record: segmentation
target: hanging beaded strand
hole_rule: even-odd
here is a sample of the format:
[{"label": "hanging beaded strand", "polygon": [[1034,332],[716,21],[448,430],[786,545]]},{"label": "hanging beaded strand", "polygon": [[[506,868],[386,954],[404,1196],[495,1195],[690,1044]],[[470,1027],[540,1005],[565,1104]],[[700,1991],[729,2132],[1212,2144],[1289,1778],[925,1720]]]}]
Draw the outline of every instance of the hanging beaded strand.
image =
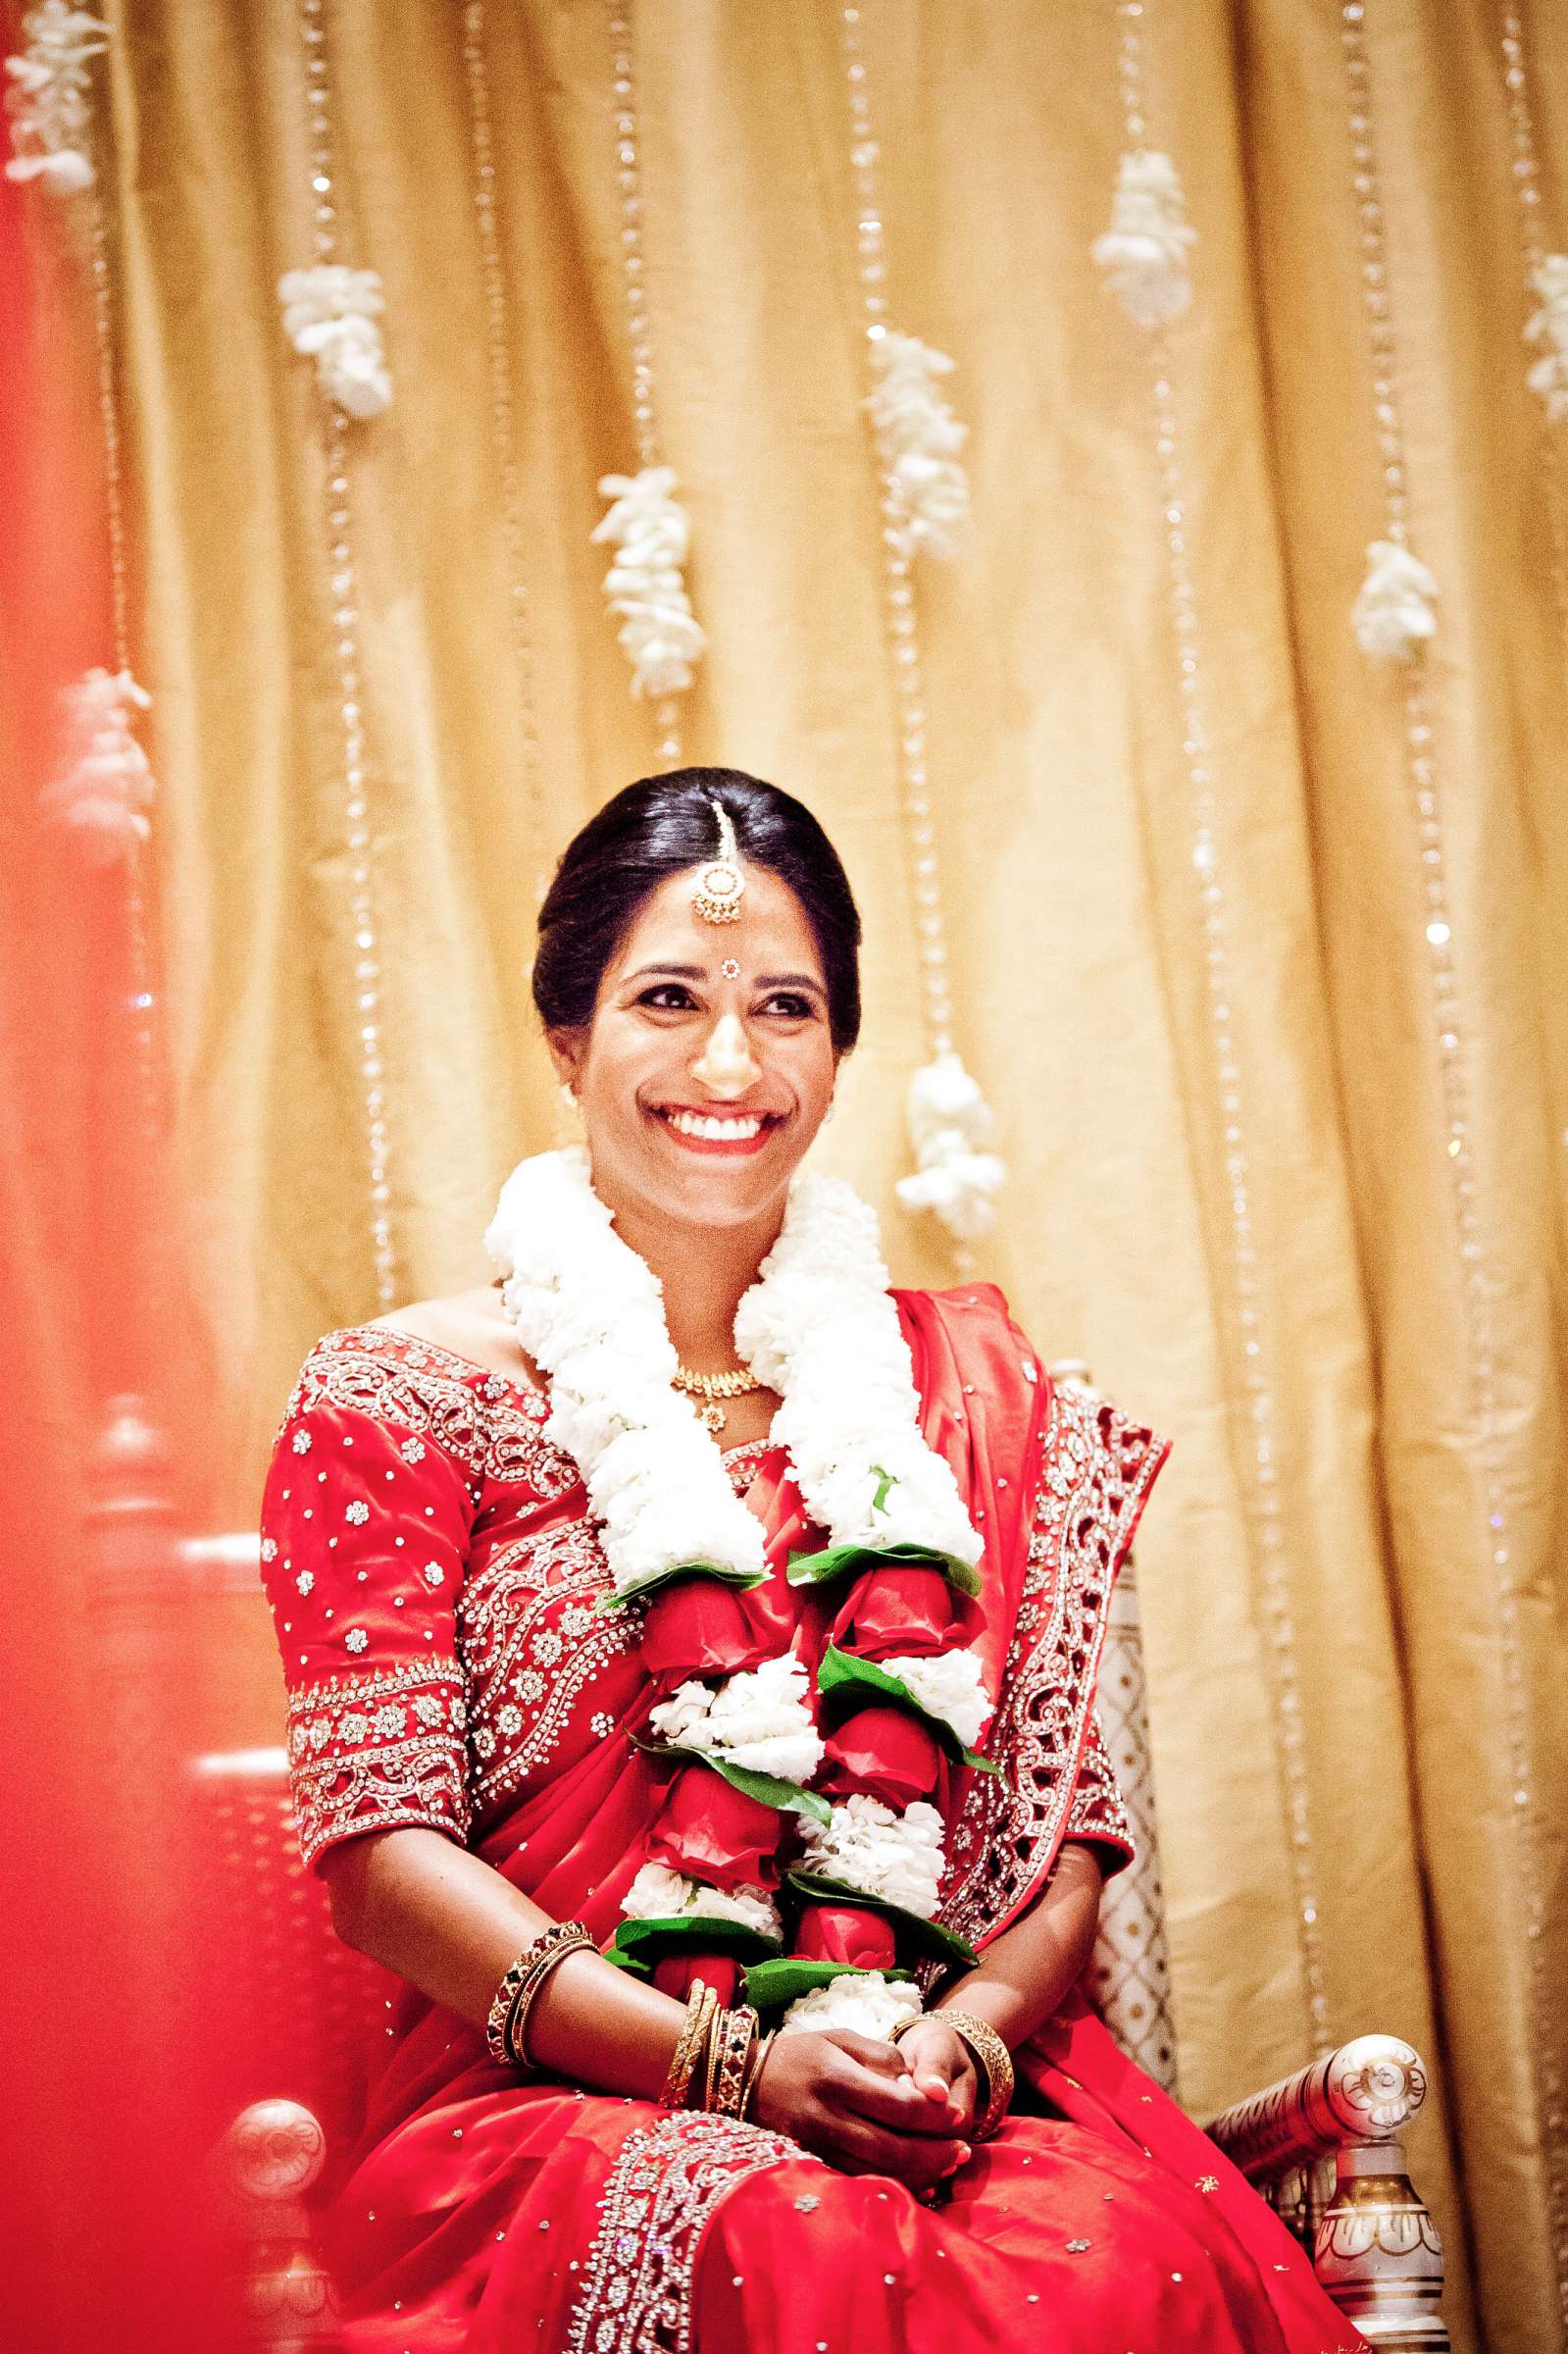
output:
[{"label": "hanging beaded strand", "polygon": [[[916,1075],[911,1092],[911,1128],[920,1151],[923,1089],[933,1094],[929,1134],[963,1146],[956,1203],[943,1208],[943,1170],[922,1159],[922,1170],[898,1184],[899,1197],[909,1208],[933,1207],[955,1234],[954,1264],[964,1276],[974,1270],[971,1237],[985,1233],[992,1222],[988,1200],[1005,1175],[1001,1161],[982,1151],[993,1126],[989,1110],[956,1053],[948,945],[928,762],[928,718],[916,583],[917,560],[909,500],[892,465],[881,466],[883,627],[894,695],[898,793],[915,924],[928,1067]],[[879,155],[859,5],[839,9],[840,55],[847,87],[850,167],[856,216],[856,270],[868,383],[878,381],[878,353],[889,337],[885,249]]]},{"label": "hanging beaded strand", "polygon": [[[376,1298],[383,1312],[396,1305],[399,1273],[391,1227],[390,1151],[383,1049],[382,975],[367,795],[368,766],[360,651],[360,606],[348,454],[349,421],[341,406],[329,398],[324,402],[324,448],[330,609],[333,634],[344,844],[348,860],[349,913],[354,950],[354,1002],[364,1111]],[[318,266],[336,264],[339,245],[339,218],[330,119],[331,93],[327,0],[301,0],[300,26],[303,49],[315,260]]]},{"label": "hanging beaded strand", "polygon": [[[1291,1869],[1298,1949],[1313,2056],[1322,2058],[1334,2045],[1323,1967],[1310,1778],[1304,1748],[1296,1626],[1290,1593],[1290,1563],[1276,1452],[1275,1343],[1265,1324],[1252,1213],[1252,1153],[1248,1140],[1248,1112],[1235,1029],[1228,948],[1228,888],[1204,688],[1204,659],[1189,543],[1189,503],[1182,458],[1173,346],[1165,325],[1146,329],[1150,393],[1181,707],[1193,868],[1204,957],[1208,1044],[1223,1140],[1231,1268],[1231,1305],[1249,1433],[1245,1451],[1258,1594],[1273,1697],[1276,1751]],[[1118,0],[1118,83],[1127,151],[1141,155],[1146,137],[1142,0]]]},{"label": "hanging beaded strand", "polygon": [[1515,196],[1521,256],[1531,313],[1525,334],[1540,349],[1530,379],[1543,378],[1541,449],[1545,480],[1551,588],[1562,646],[1568,652],[1568,485],[1565,480],[1558,433],[1568,420],[1568,254],[1548,249],[1543,217],[1543,200],[1524,19],[1521,11],[1505,6],[1501,20],[1500,54],[1503,89],[1509,123],[1510,178]]},{"label": "hanging beaded strand", "polygon": [[[649,311],[642,230],[641,159],[631,16],[624,0],[606,0],[610,42],[620,223],[619,242],[630,363],[633,435],[641,474],[664,466],[657,415],[654,338]],[[653,716],[657,759],[664,768],[680,766],[683,759],[683,721],[679,696],[662,692],[654,699]]]},{"label": "hanging beaded strand", "polygon": [[[1562,2137],[1561,2077],[1553,2047],[1558,2025],[1545,1967],[1543,1882],[1532,1784],[1532,1754],[1500,1428],[1491,1299],[1497,1284],[1479,1209],[1480,1174],[1468,1099],[1466,1028],[1453,950],[1454,919],[1448,886],[1433,708],[1423,660],[1417,658],[1403,674],[1404,751],[1422,899],[1435,1048],[1459,1284],[1466,1331],[1471,1418],[1480,1439],[1485,1533],[1503,1683],[1504,1741],[1512,1792],[1535,2076],[1533,2085],[1564,2315],[1568,2319],[1568,2192]],[[1364,0],[1344,0],[1340,12],[1352,185],[1361,227],[1362,295],[1375,421],[1382,459],[1387,537],[1403,543],[1408,524],[1408,489],[1376,137]]]},{"label": "hanging beaded strand", "polygon": [[550,863],[538,733],[536,668],[525,555],[527,545],[517,435],[517,404],[512,368],[509,307],[498,222],[497,170],[494,153],[484,0],[469,0],[465,9],[463,51],[468,103],[473,190],[485,307],[486,348],[493,446],[500,488],[500,518],[507,567],[508,619],[517,692],[524,784],[536,899],[542,901]]}]

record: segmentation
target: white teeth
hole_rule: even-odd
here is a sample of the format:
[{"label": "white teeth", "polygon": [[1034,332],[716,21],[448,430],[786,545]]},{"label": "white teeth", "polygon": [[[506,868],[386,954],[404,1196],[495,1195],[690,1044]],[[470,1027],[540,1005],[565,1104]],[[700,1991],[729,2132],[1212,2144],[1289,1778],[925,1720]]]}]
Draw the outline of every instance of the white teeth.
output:
[{"label": "white teeth", "polygon": [[764,1122],[760,1115],[727,1118],[699,1115],[685,1111],[668,1111],[663,1115],[679,1133],[705,1141],[749,1141],[760,1133]]}]

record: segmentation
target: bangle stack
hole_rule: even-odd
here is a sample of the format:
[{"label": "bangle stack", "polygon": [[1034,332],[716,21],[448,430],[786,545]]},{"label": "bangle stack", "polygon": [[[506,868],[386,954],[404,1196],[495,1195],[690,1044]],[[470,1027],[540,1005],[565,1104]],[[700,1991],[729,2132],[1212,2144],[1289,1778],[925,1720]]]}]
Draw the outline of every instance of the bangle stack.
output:
[{"label": "bangle stack", "polygon": [[489,2011],[485,2033],[489,2051],[500,2065],[526,2070],[530,2068],[526,2039],[528,2017],[541,1986],[552,1970],[574,1951],[598,1951],[595,1941],[581,1922],[554,1923],[521,1953],[500,1982]]},{"label": "bangle stack", "polygon": [[758,2014],[751,2007],[722,2008],[713,1989],[700,1979],[691,1989],[660,2102],[671,2109],[697,2106],[708,2113],[743,2119],[773,2037],[760,2035]]},{"label": "bangle stack", "polygon": [[988,2021],[969,2014],[944,2008],[933,2013],[919,2015],[900,2023],[891,2040],[897,2043],[905,2032],[929,2019],[937,2019],[960,2037],[970,2052],[983,2082],[985,2101],[968,2138],[973,2142],[988,2138],[997,2130],[1010,2106],[1015,2086],[1015,2074],[1010,2053],[1001,2035]]}]

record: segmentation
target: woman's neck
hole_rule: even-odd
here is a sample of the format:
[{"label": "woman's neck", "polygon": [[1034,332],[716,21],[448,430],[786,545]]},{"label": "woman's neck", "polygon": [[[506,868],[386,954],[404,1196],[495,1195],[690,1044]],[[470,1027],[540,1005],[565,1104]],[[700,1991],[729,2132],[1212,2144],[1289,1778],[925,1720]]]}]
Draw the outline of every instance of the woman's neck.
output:
[{"label": "woman's neck", "polygon": [[761,1222],[720,1228],[684,1226],[638,1204],[608,1202],[620,1237],[640,1255],[663,1284],[667,1326],[682,1364],[697,1372],[727,1370],[735,1363],[733,1329],[735,1310],[779,1234],[783,1221],[782,1208]]}]

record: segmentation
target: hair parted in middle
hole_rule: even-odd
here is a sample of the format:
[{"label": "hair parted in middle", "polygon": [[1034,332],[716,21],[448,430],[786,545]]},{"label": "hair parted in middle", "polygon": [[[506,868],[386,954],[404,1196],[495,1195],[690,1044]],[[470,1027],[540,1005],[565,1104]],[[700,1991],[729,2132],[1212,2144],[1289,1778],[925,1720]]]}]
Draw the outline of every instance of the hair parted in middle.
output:
[{"label": "hair parted in middle", "polygon": [[772,872],[795,894],[815,939],[827,985],[831,1031],[835,1051],[847,1052],[858,1039],[861,1017],[858,960],[862,925],[845,870],[824,829],[803,803],[772,784],[728,768],[689,767],[637,781],[618,793],[577,834],[564,852],[539,914],[531,995],[546,1031],[582,1030],[590,1023],[604,973],[647,898],[669,876],[713,860],[719,840],[715,803],[728,814],[743,860]]}]

